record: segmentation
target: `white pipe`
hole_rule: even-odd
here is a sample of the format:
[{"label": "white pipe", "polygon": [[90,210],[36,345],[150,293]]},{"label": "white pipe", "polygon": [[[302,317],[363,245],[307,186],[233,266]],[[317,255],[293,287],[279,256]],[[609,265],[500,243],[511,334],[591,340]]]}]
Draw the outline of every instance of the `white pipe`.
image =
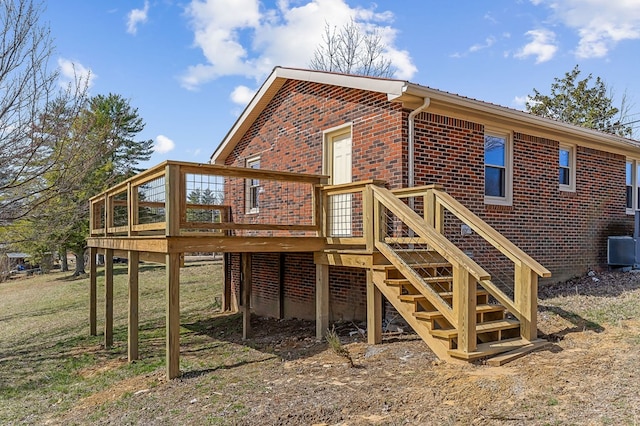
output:
[{"label": "white pipe", "polygon": [[426,97],[423,104],[419,107],[411,112],[408,117],[408,187],[415,187],[415,152],[414,129],[414,124],[415,116],[423,111],[430,106],[430,98]]}]

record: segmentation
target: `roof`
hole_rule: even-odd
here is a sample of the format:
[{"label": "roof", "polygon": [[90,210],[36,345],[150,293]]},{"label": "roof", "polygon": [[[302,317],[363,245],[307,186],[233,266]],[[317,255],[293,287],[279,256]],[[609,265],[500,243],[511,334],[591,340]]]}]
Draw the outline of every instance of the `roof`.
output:
[{"label": "roof", "polygon": [[458,95],[402,80],[390,79],[293,68],[276,67],[263,84],[211,156],[211,164],[222,164],[245,133],[287,80],[297,80],[371,91],[386,94],[389,102],[401,102],[406,109],[419,108],[428,98],[430,106],[424,111],[442,115],[457,117],[483,124],[501,125],[531,135],[544,137],[566,143],[573,143],[623,155],[640,155],[640,142],[619,136],[542,117],[526,112]]},{"label": "roof", "polygon": [[14,252],[12,253],[6,253],[7,257],[11,259],[14,259],[27,258],[32,256],[26,253]]}]

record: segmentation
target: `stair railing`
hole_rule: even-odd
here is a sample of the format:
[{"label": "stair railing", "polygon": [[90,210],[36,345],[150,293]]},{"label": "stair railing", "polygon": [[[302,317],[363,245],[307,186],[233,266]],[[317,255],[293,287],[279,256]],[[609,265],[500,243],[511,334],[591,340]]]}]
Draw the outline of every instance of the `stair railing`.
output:
[{"label": "stair railing", "polygon": [[[458,331],[458,350],[465,352],[473,352],[476,348],[476,283],[491,279],[489,274],[481,267],[428,223],[406,204],[389,190],[377,186],[369,185],[373,196],[374,218],[374,238],[375,246]],[[399,239],[404,245],[423,244],[436,252],[452,265],[453,286],[452,305],[448,305],[432,287],[425,285],[421,277],[401,256],[390,244]]]},{"label": "stair railing", "polygon": [[521,322],[521,336],[529,341],[537,338],[537,305],[538,277],[550,277],[552,273],[543,266],[446,192],[438,185],[426,186],[399,190],[398,196],[419,196],[424,197],[424,216],[427,223],[440,233],[444,233],[445,225],[445,211],[453,215],[513,263],[513,298],[508,295],[493,282],[488,279],[481,279],[477,282],[485,289],[512,314]]}]

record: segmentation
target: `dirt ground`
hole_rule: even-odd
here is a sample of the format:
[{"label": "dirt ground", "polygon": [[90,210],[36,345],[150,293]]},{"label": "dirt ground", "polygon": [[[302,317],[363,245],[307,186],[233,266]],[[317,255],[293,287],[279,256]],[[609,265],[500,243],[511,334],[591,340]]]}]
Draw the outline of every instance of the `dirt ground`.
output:
[{"label": "dirt ground", "polygon": [[[266,425],[634,425],[640,424],[640,273],[601,273],[540,290],[539,328],[541,336],[548,338],[553,345],[500,367],[489,367],[481,361],[474,363],[447,363],[439,361],[422,341],[409,330],[386,334],[382,345],[370,346],[356,328],[363,324],[339,323],[337,329],[355,364],[353,368],[323,342],[315,342],[313,322],[253,318],[254,338],[247,342],[241,341],[240,316],[219,314],[210,319],[182,325],[187,329],[181,351],[183,377],[167,382],[162,371],[126,379],[110,388],[78,401],[65,415],[48,418],[47,424],[134,424],[157,425],[192,424]],[[83,374],[102,374],[127,362],[121,359],[107,360],[98,370],[94,369]]]}]

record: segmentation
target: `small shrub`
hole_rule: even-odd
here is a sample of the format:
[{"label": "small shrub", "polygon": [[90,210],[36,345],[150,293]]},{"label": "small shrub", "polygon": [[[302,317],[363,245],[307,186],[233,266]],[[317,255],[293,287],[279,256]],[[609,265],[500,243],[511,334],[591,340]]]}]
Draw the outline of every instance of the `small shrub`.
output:
[{"label": "small shrub", "polygon": [[346,359],[349,363],[352,368],[355,366],[353,359],[350,354],[348,350],[343,346],[337,333],[335,330],[335,326],[331,330],[327,330],[326,340],[333,351],[338,355]]}]

